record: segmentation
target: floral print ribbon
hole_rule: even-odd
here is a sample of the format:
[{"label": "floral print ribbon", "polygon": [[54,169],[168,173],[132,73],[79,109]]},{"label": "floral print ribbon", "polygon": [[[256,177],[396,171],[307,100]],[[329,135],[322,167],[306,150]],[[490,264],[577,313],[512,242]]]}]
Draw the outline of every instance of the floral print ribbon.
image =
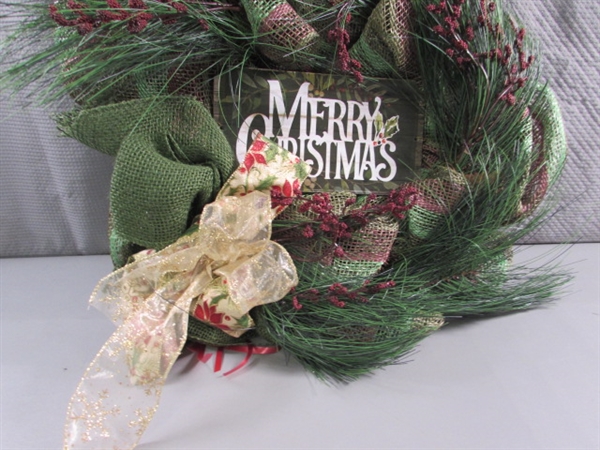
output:
[{"label": "floral print ribbon", "polygon": [[[95,289],[90,302],[109,316],[118,327],[96,356],[84,374],[69,404],[65,429],[64,448],[95,448],[128,449],[134,448],[156,411],[164,382],[186,341],[188,316],[192,309],[219,308],[230,320],[224,325],[220,319],[215,325],[237,335],[241,334],[252,324],[247,312],[254,306],[280,300],[297,282],[297,275],[292,259],[282,246],[270,240],[272,221],[280,208],[272,208],[271,193],[300,185],[309,173],[309,167],[294,156],[259,136],[253,144],[245,161],[224,186],[216,201],[205,207],[196,230],[159,252],[147,254],[103,279]],[[212,314],[205,319],[211,323]]]}]

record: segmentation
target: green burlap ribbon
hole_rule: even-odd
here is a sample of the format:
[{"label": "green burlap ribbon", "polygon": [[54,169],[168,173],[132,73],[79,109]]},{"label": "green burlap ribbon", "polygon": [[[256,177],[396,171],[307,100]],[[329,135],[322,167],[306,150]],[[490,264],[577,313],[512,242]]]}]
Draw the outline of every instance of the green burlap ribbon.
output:
[{"label": "green burlap ribbon", "polygon": [[160,249],[172,243],[184,233],[193,218],[205,204],[212,200],[222,185],[235,168],[235,157],[222,132],[208,110],[199,101],[186,97],[160,97],[152,99],[140,99],[71,112],[58,118],[59,128],[67,135],[101,152],[116,156],[110,194],[112,228],[111,233],[111,255],[116,266],[123,266],[136,246]]}]

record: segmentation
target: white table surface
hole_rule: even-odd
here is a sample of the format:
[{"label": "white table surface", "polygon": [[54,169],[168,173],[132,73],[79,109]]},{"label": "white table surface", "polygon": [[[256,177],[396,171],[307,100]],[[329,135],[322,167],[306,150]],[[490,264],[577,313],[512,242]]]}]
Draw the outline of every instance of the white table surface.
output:
[{"label": "white table surface", "polygon": [[[561,265],[576,276],[559,301],[535,310],[445,327],[421,343],[407,364],[390,367],[349,385],[325,386],[292,361],[287,362],[284,353],[253,357],[251,365],[228,377],[213,373],[211,364],[196,363],[190,355],[179,360],[168,378],[158,413],[140,442],[139,449],[591,449],[599,449],[599,360],[600,244],[581,244],[557,249],[563,252]],[[1,449],[60,449],[66,405],[85,368],[114,328],[102,314],[87,307],[87,300],[97,281],[112,269],[108,256],[1,259]],[[533,259],[551,250],[553,246],[519,247],[517,261]],[[226,354],[225,367],[233,367],[241,356]]]}]

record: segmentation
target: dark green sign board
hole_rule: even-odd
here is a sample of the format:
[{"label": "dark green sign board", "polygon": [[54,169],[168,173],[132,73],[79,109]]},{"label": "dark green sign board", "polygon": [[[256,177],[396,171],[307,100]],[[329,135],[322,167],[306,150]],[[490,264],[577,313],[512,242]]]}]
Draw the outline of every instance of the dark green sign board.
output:
[{"label": "dark green sign board", "polygon": [[411,86],[407,81],[382,79],[367,81],[359,87],[352,77],[298,72],[278,72],[258,70],[245,70],[242,74],[235,72],[221,76],[217,82],[214,113],[236,153],[237,159],[241,162],[255,135],[259,132],[312,165],[311,177],[307,181],[305,190],[312,191],[350,190],[357,193],[386,192],[413,178],[421,159],[422,121]]}]

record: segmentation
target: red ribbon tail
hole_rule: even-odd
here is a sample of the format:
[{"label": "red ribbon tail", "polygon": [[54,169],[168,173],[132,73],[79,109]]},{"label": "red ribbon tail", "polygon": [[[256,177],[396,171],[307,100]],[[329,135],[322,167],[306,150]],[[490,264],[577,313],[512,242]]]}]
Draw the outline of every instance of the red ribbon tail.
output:
[{"label": "red ribbon tail", "polygon": [[[256,346],[252,344],[248,344],[244,345],[236,345],[224,347],[218,347],[216,351],[216,356],[213,370],[215,373],[221,371],[224,359],[224,349],[245,353],[244,359],[236,366],[232,369],[224,373],[224,376],[228,376],[236,372],[246,366],[253,354],[259,354],[264,355],[269,354],[273,354],[279,351],[279,348],[275,346]],[[188,347],[196,354],[196,358],[203,363],[207,363],[212,356],[212,353],[206,353],[207,346],[204,344],[195,344]]]},{"label": "red ribbon tail", "polygon": [[226,347],[228,350],[245,353],[250,349],[251,354],[261,354],[261,355],[277,353],[280,349],[276,346],[256,346],[252,344],[248,344],[244,345],[234,345]]},{"label": "red ribbon tail", "polygon": [[215,362],[214,367],[214,373],[219,372],[222,368],[223,361],[224,357],[224,348],[222,347],[218,347],[217,349]]},{"label": "red ribbon tail", "polygon": [[246,365],[247,365],[250,359],[253,352],[253,346],[251,345],[247,345],[246,354],[244,358],[237,366],[225,373],[224,372],[224,376],[226,376],[230,375],[244,367]]},{"label": "red ribbon tail", "polygon": [[280,349],[277,347],[255,346],[251,344],[247,345],[233,346],[227,348],[230,350],[240,352],[245,352],[246,354],[243,360],[235,367],[229,371],[224,374],[224,376],[230,375],[241,369],[248,364],[252,354],[271,354],[276,353]]},{"label": "red ribbon tail", "polygon": [[188,345],[188,348],[196,354],[196,359],[206,364],[208,362],[212,355],[212,353],[206,353],[207,346],[204,344],[195,344],[191,345]]}]

